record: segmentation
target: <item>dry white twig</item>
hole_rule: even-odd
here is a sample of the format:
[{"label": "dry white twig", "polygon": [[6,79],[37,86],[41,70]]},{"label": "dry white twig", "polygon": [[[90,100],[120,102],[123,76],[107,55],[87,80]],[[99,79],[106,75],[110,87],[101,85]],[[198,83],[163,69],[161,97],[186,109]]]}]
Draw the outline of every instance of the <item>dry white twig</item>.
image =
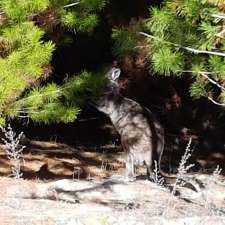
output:
[{"label": "dry white twig", "polygon": [[225,88],[222,86],[217,82],[208,76],[207,73],[203,72],[200,72],[199,74],[208,80],[208,81],[216,86],[221,89],[225,91]]},{"label": "dry white twig", "polygon": [[224,29],[215,35],[218,36],[216,37],[223,38],[225,33],[225,29]]},{"label": "dry white twig", "polygon": [[225,87],[224,87],[221,85],[216,81],[209,77],[208,75],[212,74],[216,74],[216,72],[200,71],[198,72],[190,70],[181,70],[176,72],[187,73],[197,73],[199,74],[208,80],[208,81],[216,86],[221,89],[225,91]]},{"label": "dry white twig", "polygon": [[73,2],[75,3],[68,4],[63,7],[63,8],[67,8],[80,4],[80,2]]},{"label": "dry white twig", "polygon": [[184,183],[185,178],[185,174],[195,165],[193,164],[186,165],[188,160],[191,156],[193,150],[191,148],[192,138],[190,138],[185,150],[185,152],[181,159],[178,169],[178,171],[175,183],[173,187],[172,194],[175,195],[178,186],[182,186],[186,183]]},{"label": "dry white twig", "polygon": [[212,17],[220,19],[225,19],[225,14],[221,14],[223,13],[219,14],[211,14]]},{"label": "dry white twig", "polygon": [[153,171],[153,175],[154,175],[153,179],[155,183],[162,187],[164,186],[165,181],[164,177],[161,176],[158,166],[156,159],[154,162],[155,166]]},{"label": "dry white twig", "polygon": [[221,169],[219,165],[218,164],[216,168],[213,172],[213,176],[216,178],[218,178],[222,171],[222,167]]},{"label": "dry white twig", "polygon": [[[216,74],[213,72],[201,71],[197,72],[204,77],[211,83],[218,87],[219,88],[223,91],[225,91],[225,88],[216,81],[209,77],[208,75],[211,74]],[[219,106],[225,107],[225,104],[221,103],[220,103],[216,101],[212,98],[208,96],[207,98],[213,103]],[[195,71],[189,70],[180,70],[182,71],[178,71],[176,72],[189,73],[195,73]]]},{"label": "dry white twig", "polygon": [[[183,155],[179,164],[178,171],[175,182],[173,185],[172,192],[171,192],[175,197],[178,188],[184,186],[186,182],[185,181],[186,178],[185,175],[189,170],[191,168],[195,165],[193,164],[187,164],[188,159],[190,158],[193,150],[191,148],[192,138],[190,138],[188,143],[186,147],[184,155]],[[167,215],[170,209],[175,209],[175,205],[172,205],[173,198],[170,198],[167,203],[165,209],[163,213],[163,216]]]},{"label": "dry white twig", "polygon": [[26,147],[18,144],[23,136],[23,132],[22,132],[17,136],[15,132],[14,132],[9,124],[6,128],[0,126],[0,128],[6,137],[1,139],[4,143],[6,148],[5,152],[6,151],[7,156],[10,161],[11,167],[11,176],[18,179],[22,177],[21,167],[23,160],[23,149]]},{"label": "dry white twig", "polygon": [[225,107],[225,104],[221,103],[220,103],[216,101],[210,97],[208,96],[207,98],[213,103],[216,105],[220,106]]}]

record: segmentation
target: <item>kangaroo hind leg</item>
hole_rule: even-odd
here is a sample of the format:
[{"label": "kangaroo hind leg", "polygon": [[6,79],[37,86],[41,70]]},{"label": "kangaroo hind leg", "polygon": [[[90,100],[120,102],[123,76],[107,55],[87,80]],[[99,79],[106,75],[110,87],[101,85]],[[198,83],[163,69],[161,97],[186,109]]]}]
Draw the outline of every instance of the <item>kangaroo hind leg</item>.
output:
[{"label": "kangaroo hind leg", "polygon": [[126,159],[125,163],[126,165],[125,180],[128,181],[134,181],[136,179],[135,176],[135,169],[134,158],[133,154],[129,153],[126,154]]}]

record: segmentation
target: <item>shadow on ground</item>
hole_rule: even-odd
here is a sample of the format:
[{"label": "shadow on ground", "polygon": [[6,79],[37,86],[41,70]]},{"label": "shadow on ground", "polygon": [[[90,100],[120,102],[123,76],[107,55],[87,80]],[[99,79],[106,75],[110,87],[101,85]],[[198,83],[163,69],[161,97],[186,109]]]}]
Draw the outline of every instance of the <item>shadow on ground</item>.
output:
[{"label": "shadow on ground", "polygon": [[[23,178],[30,179],[45,179],[49,180],[66,178],[71,179],[90,178],[94,178],[98,177],[101,178],[109,176],[113,174],[122,173],[123,165],[121,158],[122,153],[120,148],[112,146],[104,146],[96,151],[83,147],[78,147],[74,148],[64,144],[50,142],[36,141],[31,141],[27,146],[24,151],[23,155],[24,161],[22,165]],[[10,163],[5,152],[3,144],[0,148],[0,176],[6,176],[10,175]]]},{"label": "shadow on ground", "polygon": [[[114,175],[121,175],[124,173],[123,152],[121,147],[113,145],[98,146],[98,148],[81,146],[72,147],[68,145],[54,142],[40,141],[31,140],[26,146],[23,153],[23,159],[22,168],[23,178],[28,179],[32,179],[51,180],[67,178],[68,179],[105,178]],[[225,158],[223,153],[214,151],[207,154],[196,154],[193,151],[193,156],[188,163],[194,163],[195,165],[190,172],[212,173],[218,164],[222,170],[224,176]],[[181,159],[183,150],[185,150],[185,144],[182,149],[173,149],[170,144],[170,148],[166,147],[162,160],[161,167],[164,172],[175,173]],[[4,149],[4,145],[0,145],[0,176],[9,176],[11,172],[11,166]],[[138,175],[146,175],[146,169],[141,167],[138,171]]]}]

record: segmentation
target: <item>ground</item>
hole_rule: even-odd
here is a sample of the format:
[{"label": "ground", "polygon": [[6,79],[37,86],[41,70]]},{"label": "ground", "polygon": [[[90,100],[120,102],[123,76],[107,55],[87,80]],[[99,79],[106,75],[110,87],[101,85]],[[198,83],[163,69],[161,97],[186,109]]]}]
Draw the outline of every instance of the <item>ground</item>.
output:
[{"label": "ground", "polygon": [[[163,187],[147,180],[145,176],[139,176],[137,180],[132,182],[128,182],[124,181],[123,176],[124,165],[122,161],[123,154],[120,148],[112,145],[102,147],[97,151],[92,148],[86,149],[82,146],[74,148],[68,145],[52,142],[31,141],[28,146],[24,151],[24,162],[22,168],[25,177],[19,179],[15,179],[7,177],[10,173],[10,168],[9,161],[5,155],[4,146],[1,147],[0,156],[0,160],[1,164],[0,169],[1,176],[0,183],[1,188],[0,193],[0,224],[19,225],[33,224],[38,225],[47,225],[51,224],[64,225],[71,225],[78,224],[84,225],[101,224],[99,225],[124,224],[204,224],[225,224],[225,209],[224,205],[225,195],[225,188],[224,177],[217,174],[207,174],[193,173],[186,175],[187,181],[186,186],[174,185],[174,181],[169,183]],[[139,170],[140,174],[144,174],[144,170]]]},{"label": "ground", "polygon": [[[66,178],[71,179],[94,178],[107,177],[113,174],[120,174],[123,167],[122,158],[122,154],[121,149],[112,145],[104,146],[98,148],[98,152],[93,148],[86,148],[83,146],[76,146],[76,148],[72,147],[68,145],[54,142],[34,141],[30,141],[24,151],[23,155],[24,163],[22,167],[23,174],[23,178],[28,179],[39,179],[50,180]],[[4,146],[2,146],[2,150],[0,152],[0,161],[2,166],[0,168],[0,176],[8,176],[11,172],[10,163],[8,159],[4,150]]]}]

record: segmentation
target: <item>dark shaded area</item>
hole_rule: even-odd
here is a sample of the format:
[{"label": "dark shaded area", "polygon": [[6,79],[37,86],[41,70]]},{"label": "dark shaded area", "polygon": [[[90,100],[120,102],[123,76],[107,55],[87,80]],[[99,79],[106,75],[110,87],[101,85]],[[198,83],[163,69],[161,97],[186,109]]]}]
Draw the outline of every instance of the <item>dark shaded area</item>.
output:
[{"label": "dark shaded area", "polygon": [[31,123],[31,121],[28,125],[24,125],[21,129],[21,125],[17,124],[16,126],[18,131],[22,129],[28,138],[31,139],[50,141],[53,141],[62,143],[66,143],[74,146],[75,145],[83,144],[86,146],[95,146],[95,147],[103,145],[112,141],[117,141],[118,137],[111,124],[110,120],[106,116],[99,112],[95,109],[88,109],[83,111],[75,122],[66,124],[61,123],[48,125],[42,124]]},{"label": "dark shaded area", "polygon": [[105,21],[104,18],[100,21],[104,21],[90,34],[77,34],[73,32],[69,33],[70,38],[72,38],[72,44],[68,45],[59,46],[56,50],[53,56],[52,62],[54,69],[54,75],[53,80],[57,82],[61,82],[66,76],[76,75],[83,70],[95,70],[101,66],[108,63],[112,61],[112,58],[110,50],[110,36],[111,34],[109,26],[106,23],[102,24]]}]

